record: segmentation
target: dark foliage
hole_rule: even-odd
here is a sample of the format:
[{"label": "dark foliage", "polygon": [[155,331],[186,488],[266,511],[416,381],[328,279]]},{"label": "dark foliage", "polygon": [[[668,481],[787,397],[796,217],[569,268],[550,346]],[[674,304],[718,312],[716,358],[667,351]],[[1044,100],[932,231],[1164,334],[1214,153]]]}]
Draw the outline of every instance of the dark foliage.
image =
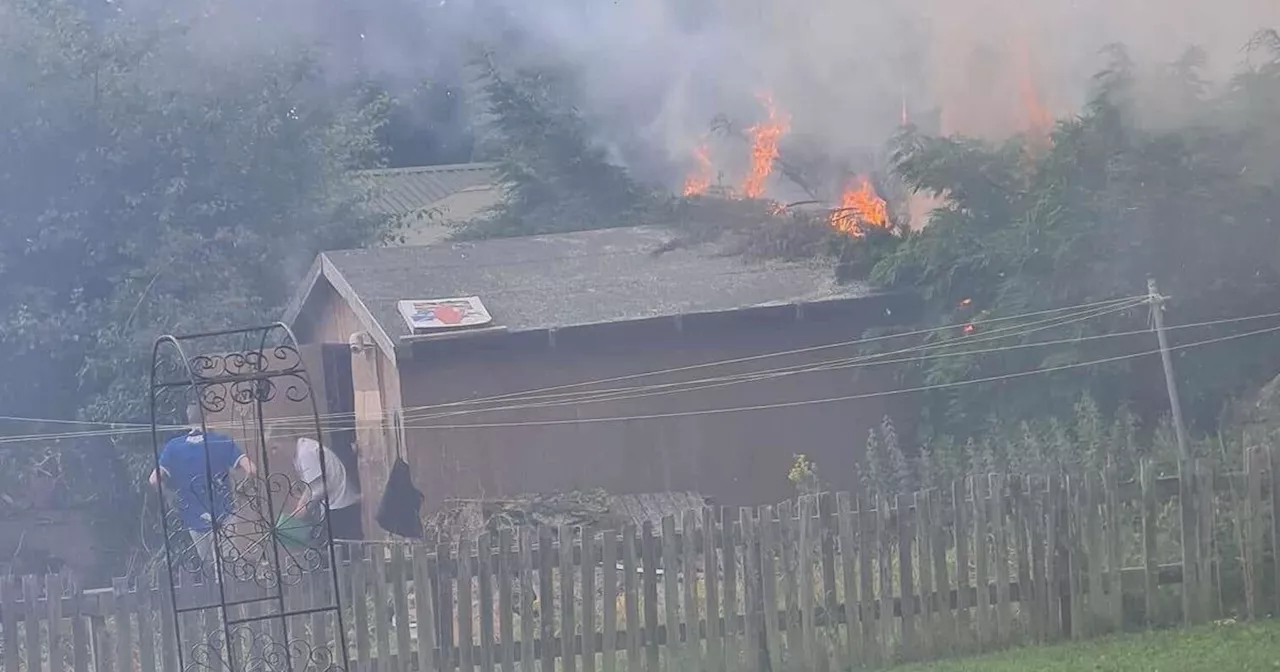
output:
[{"label": "dark foliage", "polygon": [[[1167,315],[1171,326],[1276,311],[1278,304],[1280,231],[1275,218],[1280,209],[1280,116],[1280,47],[1273,33],[1264,33],[1254,45],[1254,66],[1238,74],[1225,91],[1210,93],[1202,75],[1203,55],[1194,51],[1157,74],[1139,73],[1120,48],[1112,49],[1112,66],[1096,78],[1096,94],[1078,117],[1058,122],[1049,151],[1036,157],[1021,138],[996,146],[965,138],[926,137],[909,130],[894,142],[895,171],[912,189],[946,197],[924,230],[909,235],[875,266],[872,279],[888,287],[915,289],[930,303],[933,326],[954,326],[928,336],[928,342],[962,351],[1143,329],[1148,324],[1145,306],[970,348],[965,343],[983,334],[988,320],[1142,294],[1148,277],[1158,278],[1162,293],[1172,296]],[[925,429],[936,437],[976,436],[993,415],[1011,422],[1067,414],[1082,393],[1091,392],[1104,410],[1128,404],[1148,420],[1168,408],[1157,360],[1151,356],[974,386],[946,387],[926,394]],[[1199,427],[1209,429],[1227,398],[1261,382],[1280,366],[1275,337],[1260,336],[1219,345],[1178,351],[1175,358],[1185,405]],[[924,360],[901,369],[904,386],[943,385],[1154,350],[1154,335],[1146,335]],[[1174,345],[1273,325],[1274,321],[1175,332]],[[1001,324],[1027,324],[1044,316]]]}]

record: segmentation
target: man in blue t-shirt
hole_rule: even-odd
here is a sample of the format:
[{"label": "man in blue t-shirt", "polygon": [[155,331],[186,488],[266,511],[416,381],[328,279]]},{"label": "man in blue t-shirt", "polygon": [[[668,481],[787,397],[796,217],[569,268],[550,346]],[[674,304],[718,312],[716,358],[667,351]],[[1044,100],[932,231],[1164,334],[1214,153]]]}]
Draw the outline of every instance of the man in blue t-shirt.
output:
[{"label": "man in blue t-shirt", "polygon": [[[193,405],[187,408],[188,423],[191,427],[188,432],[172,438],[164,445],[159,458],[159,475],[154,470],[148,478],[152,485],[157,485],[162,476],[166,486],[176,497],[176,509],[183,524],[187,528],[202,563],[213,562],[214,540],[212,530],[214,516],[221,523],[233,512],[233,488],[230,481],[232,472],[239,470],[247,475],[252,475],[256,468],[231,437],[217,432],[203,432],[201,428],[201,412],[198,406]],[[213,485],[213,497],[208,496],[210,480]]]}]

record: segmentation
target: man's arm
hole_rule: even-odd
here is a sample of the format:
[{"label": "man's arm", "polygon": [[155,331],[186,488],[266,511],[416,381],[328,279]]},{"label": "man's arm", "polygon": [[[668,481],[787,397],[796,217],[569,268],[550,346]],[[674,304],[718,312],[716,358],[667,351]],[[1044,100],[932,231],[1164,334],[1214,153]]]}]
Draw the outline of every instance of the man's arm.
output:
[{"label": "man's arm", "polygon": [[319,444],[311,443],[304,446],[300,444],[298,457],[299,475],[304,482],[306,487],[300,497],[294,511],[294,515],[300,515],[312,501],[318,497],[322,498],[326,496],[326,485],[320,461],[323,457]]},{"label": "man's arm", "polygon": [[232,471],[241,471],[246,477],[250,477],[256,474],[256,467],[252,460],[246,455],[242,453],[232,466]]}]

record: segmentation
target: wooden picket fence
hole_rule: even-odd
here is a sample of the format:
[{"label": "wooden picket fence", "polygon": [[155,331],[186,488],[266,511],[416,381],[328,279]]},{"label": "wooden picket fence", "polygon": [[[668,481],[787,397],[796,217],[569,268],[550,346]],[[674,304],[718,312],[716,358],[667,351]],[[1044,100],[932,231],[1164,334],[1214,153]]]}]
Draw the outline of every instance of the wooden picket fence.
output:
[{"label": "wooden picket fence", "polygon": [[[1275,495],[1280,489],[1280,450],[1247,450],[1243,472],[1225,473],[1202,461],[1185,463],[1173,475],[1159,476],[1149,462],[1125,480],[1115,469],[1081,475],[971,477],[946,488],[892,496],[823,494],[755,509],[703,509],[617,532],[575,527],[504,529],[432,548],[398,543],[369,543],[350,548],[338,574],[350,669],[364,671],[602,672],[848,670],[1020,645],[1085,638],[1126,629],[1280,614],[1280,518]],[[111,589],[82,591],[59,575],[0,580],[0,634],[4,672],[146,672],[177,670],[175,631],[220,632],[217,610],[176,624],[167,615],[167,593],[121,579]],[[338,626],[313,614],[294,617],[289,631],[328,643]],[[325,603],[333,586],[318,574],[300,583],[300,605]],[[237,619],[254,606],[242,603],[228,613]]]}]

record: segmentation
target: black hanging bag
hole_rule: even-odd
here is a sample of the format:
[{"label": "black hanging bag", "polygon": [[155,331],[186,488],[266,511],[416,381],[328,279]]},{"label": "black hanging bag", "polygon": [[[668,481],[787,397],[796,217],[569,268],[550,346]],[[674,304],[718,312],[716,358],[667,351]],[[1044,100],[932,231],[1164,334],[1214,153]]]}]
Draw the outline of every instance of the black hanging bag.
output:
[{"label": "black hanging bag", "polygon": [[396,429],[396,460],[391,469],[375,518],[380,527],[391,534],[412,539],[422,539],[424,535],[419,512],[425,496],[413,484],[409,466],[403,457],[401,449],[401,430],[398,414],[395,419]]}]

